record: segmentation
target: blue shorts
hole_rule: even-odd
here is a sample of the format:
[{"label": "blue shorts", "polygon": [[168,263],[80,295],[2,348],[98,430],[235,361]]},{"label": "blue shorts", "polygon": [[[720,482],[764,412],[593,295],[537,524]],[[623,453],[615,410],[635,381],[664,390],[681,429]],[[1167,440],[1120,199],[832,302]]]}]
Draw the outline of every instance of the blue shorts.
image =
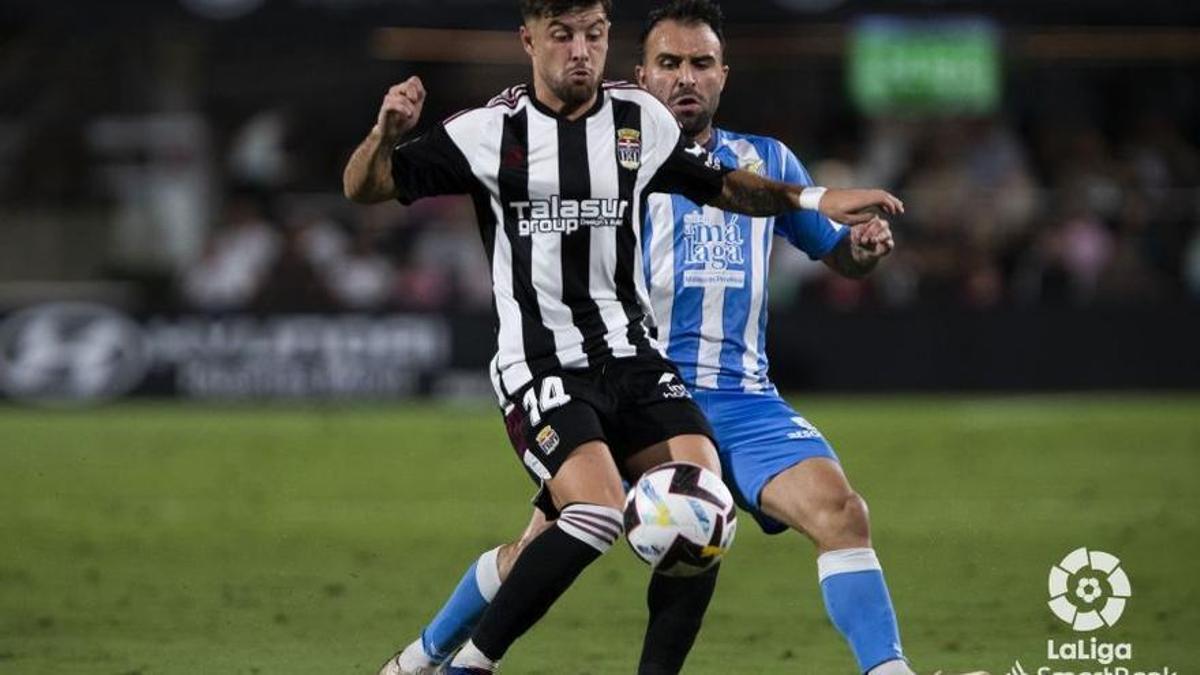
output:
[{"label": "blue shorts", "polygon": [[706,415],[716,434],[724,479],[739,506],[751,514],[765,533],[775,534],[787,531],[788,527],[762,512],[760,499],[762,490],[772,478],[802,461],[816,456],[837,460],[833,449],[817,429],[795,411],[773,389],[766,392],[745,392],[692,389],[693,398]]}]

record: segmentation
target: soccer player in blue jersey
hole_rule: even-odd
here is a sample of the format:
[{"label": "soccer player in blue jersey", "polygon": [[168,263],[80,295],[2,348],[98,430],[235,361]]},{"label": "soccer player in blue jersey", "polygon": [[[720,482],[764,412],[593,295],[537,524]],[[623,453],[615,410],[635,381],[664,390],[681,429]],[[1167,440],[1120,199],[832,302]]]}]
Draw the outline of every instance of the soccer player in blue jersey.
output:
[{"label": "soccer player in blue jersey", "polygon": [[[871,545],[866,502],[852,489],[830,445],[820,432],[782,399],[768,377],[765,344],[768,265],[772,243],[777,236],[843,276],[865,276],[895,246],[888,222],[880,218],[848,229],[816,213],[794,212],[775,218],[749,218],[692,203],[679,195],[651,195],[643,235],[643,248],[658,336],[717,433],[724,479],[739,502],[769,535],[791,529],[808,536],[816,544],[818,576],[829,617],[850,645],[861,672],[878,675],[911,673],[902,651],[896,617],[878,558]],[[809,186],[813,182],[793,153],[776,139],[714,128],[713,121],[729,69],[724,63],[720,10],[711,0],[677,0],[653,13],[642,39],[642,58],[637,70],[639,83],[670,107],[686,132],[726,166],[753,170],[769,178]]]},{"label": "soccer player in blue jersey", "polygon": [[[828,614],[853,651],[861,671],[874,675],[911,674],[901,648],[896,618],[878,559],[871,545],[866,503],[851,487],[826,439],[779,396],[768,377],[765,351],[767,266],[775,235],[843,275],[857,278],[868,273],[894,246],[888,222],[880,217],[848,229],[813,211],[796,211],[777,218],[751,218],[694,203],[680,195],[652,194],[640,241],[658,337],[716,431],[724,478],[738,500],[768,534],[796,530],[816,543],[818,575]],[[715,128],[712,123],[729,68],[724,64],[720,9],[711,0],[676,0],[652,13],[642,36],[642,58],[637,70],[638,82],[671,108],[685,131],[728,167],[753,170],[770,179],[811,186],[811,180],[793,153],[777,140]],[[544,513],[537,510],[521,540],[484,553],[470,568],[441,611],[414,642],[384,666],[380,674],[433,673],[464,642],[522,548],[548,525]],[[698,632],[705,607],[698,607],[689,625],[650,626],[655,635],[674,634],[687,651]],[[683,662],[654,664],[643,654],[641,674],[677,673]]]}]

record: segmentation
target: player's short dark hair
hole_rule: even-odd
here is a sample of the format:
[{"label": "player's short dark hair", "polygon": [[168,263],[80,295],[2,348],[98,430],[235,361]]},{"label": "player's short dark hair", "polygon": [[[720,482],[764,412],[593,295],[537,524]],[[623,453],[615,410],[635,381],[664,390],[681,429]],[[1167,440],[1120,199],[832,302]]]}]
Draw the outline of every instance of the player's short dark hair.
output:
[{"label": "player's short dark hair", "polygon": [[725,41],[723,29],[724,15],[719,3],[714,0],[671,0],[671,1],[651,11],[647,18],[639,39],[638,60],[644,61],[646,42],[653,29],[661,22],[671,20],[684,24],[704,24],[710,27],[724,49]]},{"label": "player's short dark hair", "polygon": [[597,4],[601,6],[607,16],[611,15],[612,7],[612,0],[520,0],[520,9],[522,18],[526,20],[560,16],[572,11],[591,8]]}]

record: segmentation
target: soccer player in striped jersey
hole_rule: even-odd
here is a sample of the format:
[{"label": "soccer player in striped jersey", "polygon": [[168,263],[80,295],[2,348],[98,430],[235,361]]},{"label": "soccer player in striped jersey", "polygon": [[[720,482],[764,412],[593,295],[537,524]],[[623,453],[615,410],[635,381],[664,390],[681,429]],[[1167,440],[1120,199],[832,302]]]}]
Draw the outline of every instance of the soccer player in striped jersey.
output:
[{"label": "soccer player in striped jersey", "polygon": [[[848,221],[879,223],[872,210],[901,211],[899,200],[880,190],[822,190],[771,180],[753,172],[719,166],[702,146],[687,138],[668,109],[650,94],[635,87],[600,83],[607,51],[609,5],[606,0],[522,0],[522,43],[533,64],[533,85],[512,87],[483,107],[460,114],[411,141],[396,142],[417,123],[425,89],[416,77],[388,91],[373,130],[353,154],[344,174],[346,195],[365,204],[395,198],[406,204],[429,195],[463,193],[472,195],[492,271],[499,345],[492,372],[515,451],[542,492],[537,506],[553,523],[532,534],[447,671],[451,673],[491,673],[511,645],[546,612],[585,567],[610,548],[621,533],[622,475],[633,477],[665,461],[691,461],[721,473],[713,431],[646,327],[650,304],[639,241],[646,201],[653,193],[677,193],[727,211],[762,217],[808,208]],[[716,584],[714,573],[680,580],[654,575],[647,590],[651,616],[643,653],[643,673],[678,672]],[[384,666],[384,673],[409,671],[402,654]]]}]

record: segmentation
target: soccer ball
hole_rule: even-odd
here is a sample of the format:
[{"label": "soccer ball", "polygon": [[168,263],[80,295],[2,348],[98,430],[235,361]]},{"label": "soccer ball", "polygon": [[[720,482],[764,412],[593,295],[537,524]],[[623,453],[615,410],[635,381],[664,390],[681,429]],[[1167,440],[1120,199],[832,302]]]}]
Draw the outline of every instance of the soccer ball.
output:
[{"label": "soccer ball", "polygon": [[625,503],[624,518],[626,538],[636,556],[650,565],[654,572],[670,576],[690,576],[699,574],[717,563],[732,544],[737,525],[734,501],[729,491],[717,475],[698,465],[685,462],[674,462],[661,465],[645,473],[630,490]]}]

